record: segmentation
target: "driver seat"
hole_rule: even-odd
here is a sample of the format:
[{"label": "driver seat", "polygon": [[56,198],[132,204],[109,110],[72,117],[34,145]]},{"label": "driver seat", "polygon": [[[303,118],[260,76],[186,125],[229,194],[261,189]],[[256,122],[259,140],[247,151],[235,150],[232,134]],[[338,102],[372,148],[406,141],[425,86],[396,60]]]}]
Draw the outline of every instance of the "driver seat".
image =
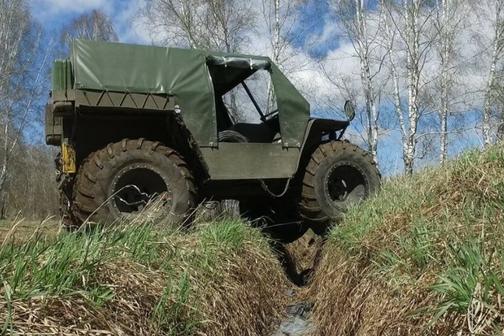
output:
[{"label": "driver seat", "polygon": [[271,143],[273,140],[276,133],[265,123],[258,124],[244,123],[236,123],[229,129],[236,132],[237,132],[245,137],[249,142],[254,143]]}]

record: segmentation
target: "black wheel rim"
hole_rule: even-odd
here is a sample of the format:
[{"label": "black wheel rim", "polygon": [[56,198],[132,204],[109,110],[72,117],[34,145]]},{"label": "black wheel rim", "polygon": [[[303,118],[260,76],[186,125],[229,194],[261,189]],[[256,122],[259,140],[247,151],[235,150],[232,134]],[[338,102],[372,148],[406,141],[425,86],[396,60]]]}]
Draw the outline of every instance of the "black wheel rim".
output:
[{"label": "black wheel rim", "polygon": [[368,191],[366,180],[364,175],[359,168],[347,163],[341,163],[331,168],[325,178],[325,192],[328,200],[334,204],[341,205],[347,207],[353,204],[357,203],[366,198]]},{"label": "black wheel rim", "polygon": [[134,213],[141,211],[149,204],[155,201],[161,202],[163,207],[171,205],[172,195],[166,182],[159,173],[147,166],[137,165],[122,170],[116,178],[112,188],[113,202],[114,207],[121,213],[125,214]]}]

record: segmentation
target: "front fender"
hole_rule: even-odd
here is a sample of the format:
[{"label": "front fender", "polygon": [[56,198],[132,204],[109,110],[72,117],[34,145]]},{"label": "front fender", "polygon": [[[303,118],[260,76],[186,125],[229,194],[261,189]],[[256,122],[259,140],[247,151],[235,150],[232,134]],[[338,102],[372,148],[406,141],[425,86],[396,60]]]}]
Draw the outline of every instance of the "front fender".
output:
[{"label": "front fender", "polygon": [[344,130],[349,126],[350,122],[348,121],[328,119],[310,119],[308,123],[306,128],[304,140],[302,146],[302,152],[304,153],[305,150],[311,148],[320,144],[322,137],[327,134],[331,135],[337,131]]},{"label": "front fender", "polygon": [[312,153],[318,146],[322,141],[322,137],[327,134],[331,135],[338,131],[343,131],[350,125],[350,121],[337,120],[329,119],[310,119],[307,125],[303,142],[301,147],[301,151],[297,168],[298,174],[301,168],[305,167]]}]

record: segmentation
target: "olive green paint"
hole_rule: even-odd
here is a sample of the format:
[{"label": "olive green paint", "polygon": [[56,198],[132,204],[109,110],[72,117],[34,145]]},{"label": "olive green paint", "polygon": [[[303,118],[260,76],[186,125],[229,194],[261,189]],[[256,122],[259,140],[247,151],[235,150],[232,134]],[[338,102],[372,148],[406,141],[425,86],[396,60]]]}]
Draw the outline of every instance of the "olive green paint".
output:
[{"label": "olive green paint", "polygon": [[213,90],[206,64],[206,52],[195,50],[181,49],[79,40],[75,40],[73,44],[71,60],[73,68],[74,86],[77,90],[93,90],[138,93],[163,94],[175,96],[183,114],[184,121],[196,140],[201,145],[209,145],[216,142],[217,133]]},{"label": "olive green paint", "polygon": [[310,105],[289,80],[285,76],[273,62],[271,68],[272,81],[274,86],[279,111],[280,125],[284,146],[289,147],[301,147],[307,125],[310,115]]},{"label": "olive green paint", "polygon": [[287,178],[291,177],[295,174],[300,154],[299,148],[286,148],[279,144],[275,143],[271,144],[261,143],[220,143],[218,149],[212,148],[202,148],[201,151],[204,159],[208,166],[209,174],[213,180],[255,179],[262,178]]}]

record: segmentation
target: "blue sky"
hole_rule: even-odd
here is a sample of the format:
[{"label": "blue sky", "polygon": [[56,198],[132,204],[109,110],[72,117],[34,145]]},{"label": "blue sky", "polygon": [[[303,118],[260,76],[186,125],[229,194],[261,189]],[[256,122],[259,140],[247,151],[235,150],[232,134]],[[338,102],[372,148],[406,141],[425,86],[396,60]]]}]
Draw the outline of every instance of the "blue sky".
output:
[{"label": "blue sky", "polygon": [[[145,0],[30,0],[32,15],[47,31],[57,33],[61,28],[78,16],[93,9],[100,9],[112,19],[115,28],[121,42],[133,43],[150,44],[151,40],[148,32],[134,18],[145,4]],[[322,0],[312,0],[300,5],[298,25],[293,33],[293,47],[304,48],[310,38],[323,36],[326,22],[332,19],[327,1]],[[328,51],[336,49],[340,44],[336,36],[325,36],[322,43],[314,43],[309,51],[310,56],[318,58],[326,56]],[[326,13],[324,18],[320,18],[320,13]]]},{"label": "blue sky", "polygon": [[30,5],[33,18],[38,22],[49,32],[57,34],[60,29],[78,16],[93,9],[99,9],[105,12],[111,18],[113,22],[120,41],[134,43],[149,43],[150,41],[147,33],[141,30],[138,24],[135,24],[133,18],[143,5],[143,1],[131,0],[31,0]]},{"label": "blue sky", "polygon": [[[331,13],[328,3],[325,1],[308,1],[300,6],[300,15],[298,25],[304,27],[308,26],[308,34],[298,34],[292,41],[294,46],[298,48],[302,48],[308,44],[308,38],[315,36],[319,37],[324,35],[325,25],[324,23],[334,19]],[[324,43],[315,43],[312,48],[309,49],[310,56],[317,58],[324,58],[330,50],[338,49],[339,45],[339,39],[335,36],[331,36],[328,38],[324,39]],[[325,13],[325,17],[320,18],[320,13]]]}]

